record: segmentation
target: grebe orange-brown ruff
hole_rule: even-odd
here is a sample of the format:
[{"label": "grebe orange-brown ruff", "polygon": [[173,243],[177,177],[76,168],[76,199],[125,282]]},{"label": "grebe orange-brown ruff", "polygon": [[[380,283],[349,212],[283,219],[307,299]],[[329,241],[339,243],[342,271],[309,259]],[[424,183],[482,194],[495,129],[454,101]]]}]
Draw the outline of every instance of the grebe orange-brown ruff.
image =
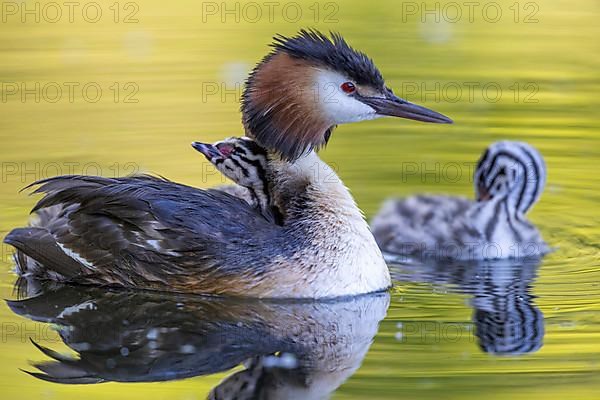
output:
[{"label": "grebe orange-brown ruff", "polygon": [[382,250],[387,253],[467,260],[538,257],[548,252],[549,248],[536,227],[526,219],[526,214],[540,197],[546,180],[546,167],[541,154],[527,143],[507,141],[495,142],[487,148],[478,163],[474,175],[476,201],[458,197],[427,195],[414,196],[403,199],[389,199],[371,222],[373,233]]},{"label": "grebe orange-brown ruff", "polygon": [[[318,298],[360,294],[384,289],[390,285],[389,275],[381,254],[359,210],[341,181],[327,182],[313,175],[315,165],[332,172],[312,150],[325,144],[335,125],[389,115],[428,122],[447,123],[452,121],[442,115],[399,99],[385,86],[380,73],[368,57],[350,48],[338,34],[330,38],[313,31],[302,31],[297,37],[276,39],[275,48],[253,71],[244,90],[242,112],[247,136],[255,138],[260,145],[283,158],[277,164],[280,189],[289,210],[299,213],[325,205],[323,218],[318,220],[316,211],[292,232],[266,218],[243,200],[216,190],[201,190],[161,179],[145,176],[112,179],[86,176],[62,176],[39,181],[37,192],[46,194],[32,210],[41,216],[34,226],[12,230],[4,241],[14,246],[31,260],[21,273],[73,283],[108,285],[213,294],[265,297],[301,297]],[[327,97],[320,95],[319,90],[329,90]]]}]

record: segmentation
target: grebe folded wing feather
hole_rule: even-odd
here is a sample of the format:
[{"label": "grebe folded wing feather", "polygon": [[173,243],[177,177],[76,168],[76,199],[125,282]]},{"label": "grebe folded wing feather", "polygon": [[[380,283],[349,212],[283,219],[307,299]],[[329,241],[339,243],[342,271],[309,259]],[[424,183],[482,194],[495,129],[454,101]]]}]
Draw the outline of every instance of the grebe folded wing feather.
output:
[{"label": "grebe folded wing feather", "polygon": [[[58,177],[44,181],[37,191],[47,193],[37,208],[60,204],[69,211],[56,216],[57,220],[45,228],[58,244],[72,256],[76,254],[81,265],[79,272],[67,278],[85,283],[122,284],[154,288],[168,287],[172,290],[181,291],[216,289],[210,287],[229,276],[239,279],[250,271],[253,275],[261,272],[260,264],[250,265],[240,262],[238,254],[242,251],[247,255],[246,261],[253,261],[253,249],[260,247],[265,251],[263,243],[270,243],[278,230],[242,200],[218,191],[204,191],[153,177],[143,177],[115,179],[95,178],[92,186],[90,178]],[[75,190],[81,181],[88,190]],[[210,207],[218,201],[221,207]],[[28,243],[34,247],[40,243]]]}]

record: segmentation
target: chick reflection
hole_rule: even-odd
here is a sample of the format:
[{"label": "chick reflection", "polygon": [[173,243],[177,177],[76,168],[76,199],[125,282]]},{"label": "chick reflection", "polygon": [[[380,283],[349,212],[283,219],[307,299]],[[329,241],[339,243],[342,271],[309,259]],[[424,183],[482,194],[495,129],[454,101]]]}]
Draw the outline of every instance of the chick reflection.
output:
[{"label": "chick reflection", "polygon": [[429,262],[425,264],[395,263],[391,266],[392,277],[398,281],[425,282],[436,284],[449,284],[459,292],[472,295],[471,304],[474,310],[473,317],[478,343],[483,352],[500,355],[515,355],[535,352],[543,346],[544,327],[543,314],[535,304],[531,289],[536,276],[540,260],[535,258],[525,260],[500,260],[475,263],[455,263]]},{"label": "chick reflection", "polygon": [[58,286],[29,282],[27,287],[30,297],[7,303],[14,312],[33,320],[57,324],[61,340],[79,355],[71,358],[34,343],[45,354],[54,360],[33,364],[41,372],[28,372],[33,376],[51,382],[70,384],[86,384],[108,382],[144,382],[173,380],[225,371],[243,363],[245,369],[228,377],[210,393],[209,399],[302,399],[325,398],[345,381],[361,364],[377,331],[379,322],[386,315],[390,295],[384,293],[362,296],[344,300],[321,302],[274,302],[210,298],[156,293],[112,291],[105,289]]}]

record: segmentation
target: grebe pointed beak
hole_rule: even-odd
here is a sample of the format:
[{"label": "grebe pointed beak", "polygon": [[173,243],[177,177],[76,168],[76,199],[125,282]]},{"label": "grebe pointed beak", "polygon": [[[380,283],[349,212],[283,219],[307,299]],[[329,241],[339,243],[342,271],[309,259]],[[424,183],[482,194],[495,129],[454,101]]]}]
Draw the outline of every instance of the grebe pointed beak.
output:
[{"label": "grebe pointed beak", "polygon": [[214,158],[217,157],[221,156],[221,154],[215,145],[198,142],[194,142],[191,144],[193,148],[204,155],[209,161]]},{"label": "grebe pointed beak", "polygon": [[358,97],[359,100],[373,108],[379,115],[396,117],[415,120],[425,122],[433,123],[452,124],[453,122],[451,119],[437,112],[407,101],[395,95],[389,90],[384,97]]}]

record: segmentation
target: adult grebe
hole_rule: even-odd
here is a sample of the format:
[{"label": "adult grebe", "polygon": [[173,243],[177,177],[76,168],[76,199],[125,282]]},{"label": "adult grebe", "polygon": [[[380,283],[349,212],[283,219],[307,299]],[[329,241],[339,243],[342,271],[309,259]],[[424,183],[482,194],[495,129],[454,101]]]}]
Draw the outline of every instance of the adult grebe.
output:
[{"label": "adult grebe", "polygon": [[[329,183],[311,175],[314,165],[331,170],[312,152],[326,143],[335,125],[387,116],[393,116],[438,123],[451,123],[447,117],[398,98],[386,87],[379,71],[367,56],[351,48],[340,35],[333,34],[331,39],[315,31],[301,31],[296,37],[276,37],[273,51],[252,71],[243,95],[242,115],[247,136],[255,138],[259,144],[282,157],[280,167],[298,187],[285,191],[291,209],[300,213],[312,206],[302,194],[308,192],[322,204],[332,206],[323,210],[327,217],[301,226],[294,234],[269,220],[243,200],[215,190],[202,190],[147,176],[109,179],[100,177],[66,176],[42,180],[36,192],[47,193],[32,210],[43,213],[37,225],[13,230],[4,241],[14,246],[32,260],[22,273],[75,283],[110,285],[165,290],[264,297],[330,297],[363,293],[385,289],[390,281],[382,257],[350,195],[341,182]],[[343,211],[337,217],[332,214],[334,209]],[[339,270],[328,270],[344,264]]]},{"label": "adult grebe", "polygon": [[545,162],[539,152],[531,146],[522,142],[500,141],[488,147],[479,161],[474,175],[476,201],[455,197],[426,195],[414,196],[404,199],[389,199],[370,223],[374,236],[383,251],[395,254],[405,254],[439,258],[464,259],[487,259],[536,257],[549,251],[537,228],[524,217],[543,192],[546,176]]}]

